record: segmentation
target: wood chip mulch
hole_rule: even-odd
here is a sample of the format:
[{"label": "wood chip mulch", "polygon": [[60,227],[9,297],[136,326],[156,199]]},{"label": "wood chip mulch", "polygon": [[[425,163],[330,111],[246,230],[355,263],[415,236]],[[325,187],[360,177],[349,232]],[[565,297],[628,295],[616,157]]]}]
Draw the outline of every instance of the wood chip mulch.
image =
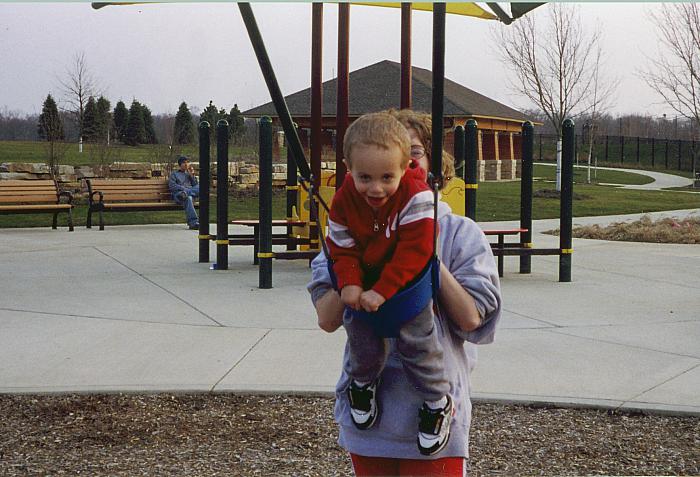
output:
[{"label": "wood chip mulch", "polygon": [[[135,476],[172,475],[195,476],[351,476],[350,460],[336,442],[337,430],[332,418],[333,400],[329,397],[266,395],[202,394],[182,395],[159,394],[151,395],[114,394],[110,395],[0,395],[0,475]],[[565,409],[477,403],[474,408],[474,421],[471,438],[471,475],[696,475],[700,474],[700,418],[620,413],[587,409]]]}]

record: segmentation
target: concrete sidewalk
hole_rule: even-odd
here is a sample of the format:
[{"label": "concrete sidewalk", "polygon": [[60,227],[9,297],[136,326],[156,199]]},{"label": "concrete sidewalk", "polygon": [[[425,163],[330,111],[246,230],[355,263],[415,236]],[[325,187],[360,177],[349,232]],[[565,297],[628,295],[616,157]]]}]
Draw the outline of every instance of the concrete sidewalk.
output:
[{"label": "concrete sidewalk", "polygon": [[[600,185],[605,185],[614,186],[627,189],[646,190],[661,190],[669,188],[686,187],[691,186],[695,182],[691,179],[673,174],[645,170],[608,167],[599,167],[596,169],[603,170],[618,171],[648,176],[655,180],[647,184],[610,184],[600,183]],[[538,165],[555,167],[557,164],[549,163],[535,163]],[[585,165],[577,165],[576,168],[583,169],[588,167]],[[692,193],[699,193],[693,191],[688,191]]]},{"label": "concrete sidewalk", "polygon": [[[213,271],[197,261],[196,233],[178,225],[108,227],[104,230],[1,229],[0,233],[0,392],[196,391],[331,392],[339,374],[345,333],[326,334],[316,328],[315,317],[305,286],[310,273],[304,261],[274,263],[273,290],[258,290],[258,268],[252,265],[252,247],[230,248],[229,271]],[[502,282],[506,310],[494,344],[479,348],[479,361],[473,376],[474,398],[647,409],[700,415],[700,248],[696,245],[669,245],[575,240],[573,283],[558,283],[558,257],[534,257],[531,276],[517,274],[518,258],[506,259],[506,274]],[[557,247],[558,238],[540,232],[558,226],[558,221],[535,221],[533,241],[536,247]],[[574,223],[607,223],[631,217],[577,218]],[[698,209],[664,215],[700,214]]]}]

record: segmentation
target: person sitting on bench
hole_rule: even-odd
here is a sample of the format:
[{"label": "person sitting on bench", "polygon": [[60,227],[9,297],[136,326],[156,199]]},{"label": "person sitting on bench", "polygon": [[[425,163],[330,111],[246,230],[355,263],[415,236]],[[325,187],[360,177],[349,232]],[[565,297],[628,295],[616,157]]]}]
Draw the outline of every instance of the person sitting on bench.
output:
[{"label": "person sitting on bench", "polygon": [[193,203],[193,198],[199,197],[199,185],[193,169],[189,162],[189,158],[185,156],[179,156],[178,161],[179,169],[173,172],[170,177],[168,185],[173,198],[179,205],[182,205],[185,211],[187,224],[190,229],[198,229],[199,225],[198,216]]}]

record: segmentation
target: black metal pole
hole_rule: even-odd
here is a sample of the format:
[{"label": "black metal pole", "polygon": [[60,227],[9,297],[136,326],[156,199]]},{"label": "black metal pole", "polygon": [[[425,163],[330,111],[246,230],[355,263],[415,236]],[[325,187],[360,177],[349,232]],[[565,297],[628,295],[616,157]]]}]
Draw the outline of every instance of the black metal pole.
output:
[{"label": "black metal pole", "polygon": [[[286,218],[289,221],[299,218],[294,216],[294,208],[297,203],[298,186],[297,179],[297,167],[290,149],[291,148],[287,148],[287,167],[286,190]],[[293,231],[293,226],[289,225],[287,227],[287,234],[288,238],[292,238],[294,236]],[[288,243],[286,248],[289,250],[296,250],[296,244],[292,243]]]},{"label": "black metal pole", "polygon": [[640,163],[640,138],[641,137],[637,136],[636,141],[636,160],[638,166]]},{"label": "black metal pole", "polygon": [[620,136],[620,163],[623,164],[624,162],[624,154],[625,138],[624,136]]},{"label": "black metal pole", "polygon": [[454,143],[453,152],[455,160],[455,175],[460,178],[464,179],[464,170],[465,148],[465,131],[463,126],[459,125],[454,130],[453,137]]},{"label": "black metal pole", "polygon": [[677,140],[677,158],[678,168],[677,166],[678,171],[682,171],[682,163],[681,154],[682,144],[681,139]]},{"label": "black metal pole", "polygon": [[433,3],[433,29],[432,88],[432,140],[431,171],[435,179],[441,187],[442,184],[442,160],[443,138],[444,94],[444,72],[445,50],[445,29],[446,7],[446,3]]},{"label": "black metal pole", "polygon": [[216,236],[217,252],[217,259],[215,268],[219,270],[224,270],[228,269],[228,249],[229,245],[228,232],[228,122],[222,119],[217,122],[217,129],[216,133],[217,143],[217,232]]},{"label": "black metal pole", "polygon": [[669,168],[668,159],[669,141],[667,138],[665,141],[665,169],[667,169]]},{"label": "black metal pole", "polygon": [[269,117],[265,116],[260,119],[259,126],[259,207],[259,245],[258,249],[259,267],[259,288],[264,289],[272,288],[272,260],[273,256],[272,249],[272,122]]},{"label": "black metal pole", "polygon": [[477,173],[478,143],[478,127],[477,123],[474,119],[469,119],[466,123],[465,142],[465,216],[476,221],[476,212],[477,190],[478,186]]},{"label": "black metal pole", "polygon": [[210,201],[210,125],[206,120],[199,123],[199,183],[200,187],[199,202],[200,225],[199,228],[199,263],[209,262],[210,238],[209,208]]},{"label": "black metal pole", "polygon": [[559,282],[571,282],[572,255],[573,251],[572,246],[573,192],[573,175],[574,149],[573,145],[574,137],[574,122],[570,119],[566,119],[563,124],[562,177],[560,207],[560,245],[559,278]]},{"label": "black metal pole", "polygon": [[609,140],[609,135],[606,135],[605,144],[605,161],[607,164],[608,160]]},{"label": "black metal pole", "polygon": [[[533,191],[533,158],[534,128],[532,122],[526,121],[522,126],[521,183],[520,212],[520,229],[526,229],[526,232],[522,232],[520,238],[521,246],[527,248],[532,248],[532,213]],[[520,274],[531,274],[531,255],[520,255]]]},{"label": "black metal pole", "polygon": [[651,140],[651,165],[653,169],[655,165],[655,138],[652,137]]},{"label": "black metal pole", "polygon": [[304,153],[303,148],[275,75],[253,12],[249,3],[238,3],[239,9],[245,25],[263,75],[287,139],[288,145],[291,149],[301,175],[308,179],[312,175]]}]

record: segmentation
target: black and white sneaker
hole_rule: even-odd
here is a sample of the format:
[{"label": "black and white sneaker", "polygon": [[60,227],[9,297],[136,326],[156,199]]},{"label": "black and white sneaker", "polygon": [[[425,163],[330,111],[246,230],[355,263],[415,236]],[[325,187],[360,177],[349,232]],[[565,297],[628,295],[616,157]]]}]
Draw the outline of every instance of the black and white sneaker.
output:
[{"label": "black and white sneaker", "polygon": [[447,403],[443,408],[435,409],[431,409],[425,402],[419,411],[419,430],[417,439],[419,451],[424,455],[433,455],[441,451],[448,442],[450,435],[450,427],[453,411],[452,401],[449,395],[447,397]]},{"label": "black and white sneaker", "polygon": [[379,408],[376,395],[379,378],[363,386],[357,385],[353,379],[347,391],[350,408],[351,417],[353,422],[358,429],[364,430],[370,428],[375,422],[379,413]]}]

